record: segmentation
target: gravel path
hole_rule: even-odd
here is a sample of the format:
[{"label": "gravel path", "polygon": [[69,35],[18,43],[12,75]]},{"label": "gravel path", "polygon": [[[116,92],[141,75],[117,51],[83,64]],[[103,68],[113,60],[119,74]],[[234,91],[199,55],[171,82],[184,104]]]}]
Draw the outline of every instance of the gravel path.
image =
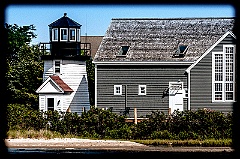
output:
[{"label": "gravel path", "polygon": [[5,139],[5,143],[8,148],[45,148],[66,149],[78,149],[99,150],[115,150],[136,151],[151,151],[172,152],[231,152],[234,150],[230,147],[179,147],[157,146],[148,146],[134,142],[129,141],[113,140],[95,140],[85,139],[67,138],[59,139],[61,138],[57,138],[53,139]]}]

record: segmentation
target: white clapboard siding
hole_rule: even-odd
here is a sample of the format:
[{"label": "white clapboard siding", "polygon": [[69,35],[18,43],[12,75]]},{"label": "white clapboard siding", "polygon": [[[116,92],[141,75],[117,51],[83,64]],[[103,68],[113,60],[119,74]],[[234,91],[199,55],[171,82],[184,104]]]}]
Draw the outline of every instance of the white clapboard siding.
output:
[{"label": "white clapboard siding", "polygon": [[45,102],[46,104],[45,100],[45,96],[39,95],[39,107],[40,111],[46,111]]},{"label": "white clapboard siding", "polygon": [[53,61],[51,60],[45,60],[44,63],[44,68],[43,77],[43,81],[45,81],[49,76],[53,75]]},{"label": "white clapboard siding", "polygon": [[62,95],[60,95],[55,98],[56,100],[56,108],[58,111],[62,111],[62,99],[63,101]]}]

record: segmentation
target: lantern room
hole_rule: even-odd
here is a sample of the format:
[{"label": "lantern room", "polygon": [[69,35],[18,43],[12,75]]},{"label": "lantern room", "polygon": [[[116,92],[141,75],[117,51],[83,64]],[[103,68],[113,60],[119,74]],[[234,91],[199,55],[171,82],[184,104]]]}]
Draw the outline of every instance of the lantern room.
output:
[{"label": "lantern room", "polygon": [[49,34],[50,42],[48,43],[40,43],[40,49],[49,54],[44,54],[47,55],[42,57],[45,59],[47,57],[48,59],[50,54],[52,59],[53,58],[63,58],[69,57],[67,58],[75,57],[73,58],[79,57],[83,58],[84,57],[88,57],[88,59],[91,55],[91,47],[90,43],[81,43],[80,35],[81,31],[80,30],[82,25],[81,25],[67,16],[67,13],[64,13],[63,17],[62,17],[48,25],[49,27]]}]

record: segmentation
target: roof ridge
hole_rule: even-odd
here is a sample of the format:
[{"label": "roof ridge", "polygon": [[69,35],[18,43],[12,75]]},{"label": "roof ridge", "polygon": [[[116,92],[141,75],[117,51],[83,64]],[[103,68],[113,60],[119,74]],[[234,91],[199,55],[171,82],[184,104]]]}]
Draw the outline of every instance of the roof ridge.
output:
[{"label": "roof ridge", "polygon": [[187,20],[202,19],[235,19],[235,17],[184,17],[182,18],[112,18],[112,20]]}]

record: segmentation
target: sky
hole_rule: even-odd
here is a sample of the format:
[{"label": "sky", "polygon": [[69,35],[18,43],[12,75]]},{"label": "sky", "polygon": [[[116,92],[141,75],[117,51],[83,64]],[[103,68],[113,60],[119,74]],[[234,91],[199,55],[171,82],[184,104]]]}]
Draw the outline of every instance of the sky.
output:
[{"label": "sky", "polygon": [[129,5],[95,5],[91,4],[87,5],[78,5],[9,5],[5,10],[5,22],[9,24],[16,24],[19,26],[31,25],[33,24],[36,28],[37,39],[33,39],[32,44],[37,44],[40,42],[49,42],[49,29],[48,25],[56,20],[60,18],[66,13],[68,17],[81,24],[81,35],[98,36],[104,36],[105,33],[110,23],[112,18],[175,18],[210,17],[235,17],[235,11],[233,6],[229,5],[162,5],[158,4],[152,5]]}]

